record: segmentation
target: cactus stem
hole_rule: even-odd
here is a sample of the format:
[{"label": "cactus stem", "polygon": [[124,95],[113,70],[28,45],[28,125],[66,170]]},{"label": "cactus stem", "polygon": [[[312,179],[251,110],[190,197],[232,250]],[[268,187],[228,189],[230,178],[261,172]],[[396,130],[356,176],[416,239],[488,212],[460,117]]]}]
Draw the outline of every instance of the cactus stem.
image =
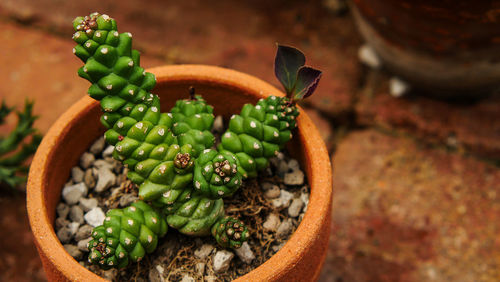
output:
[{"label": "cactus stem", "polygon": [[188,90],[188,92],[189,90],[190,100],[196,100],[195,95],[195,88],[192,86],[190,86]]}]

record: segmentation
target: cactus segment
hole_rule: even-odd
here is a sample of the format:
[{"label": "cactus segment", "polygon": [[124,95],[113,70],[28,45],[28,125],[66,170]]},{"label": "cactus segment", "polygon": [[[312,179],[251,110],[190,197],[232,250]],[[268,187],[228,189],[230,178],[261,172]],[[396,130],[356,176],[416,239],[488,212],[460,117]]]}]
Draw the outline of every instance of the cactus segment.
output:
[{"label": "cactus segment", "polygon": [[248,241],[249,233],[247,228],[242,221],[229,216],[225,216],[217,221],[211,228],[211,233],[218,243],[220,245],[227,248],[231,248],[235,249],[240,248],[244,241]]},{"label": "cactus segment", "polygon": [[194,190],[198,193],[210,198],[214,199],[231,196],[241,185],[244,171],[238,168],[240,167],[237,157],[232,153],[228,151],[219,152],[211,149],[205,149],[198,158],[194,169],[194,177],[193,181],[194,185]]},{"label": "cactus segment", "polygon": [[259,171],[265,168],[268,164],[268,159],[276,155],[286,142],[290,140],[292,136],[291,132],[296,126],[296,118],[299,113],[297,108],[288,98],[282,97],[271,96],[265,99],[261,99],[256,105],[247,104],[243,106],[240,115],[233,115],[230,120],[228,130],[221,136],[221,143],[218,147],[219,151],[228,151],[234,153],[237,157],[241,166],[244,171],[243,177],[255,177]]},{"label": "cactus segment", "polygon": [[[77,17],[73,22],[74,30],[73,39],[77,44],[73,50],[76,56],[84,62],[84,66],[80,68],[78,72],[80,76],[88,80],[92,84],[89,88],[88,93],[91,97],[101,102],[101,106],[104,113],[101,119],[102,124],[110,129],[104,134],[108,142],[113,145],[119,142],[125,135],[123,128],[124,122],[121,118],[128,117],[125,129],[142,122],[149,122],[156,125],[159,120],[166,119],[160,113],[159,97],[150,93],[156,82],[154,75],[145,71],[140,67],[138,52],[132,49],[132,35],[128,33],[118,33],[115,20],[106,15],[101,15],[97,13],[93,13],[85,17]],[[171,144],[175,141],[170,138],[167,142]],[[118,159],[124,160],[124,156]],[[136,121],[131,121],[130,117]]]},{"label": "cactus segment", "polygon": [[92,240],[89,241],[88,246],[90,253],[88,259],[90,263],[99,265],[102,269],[108,269],[114,267],[122,268],[128,265],[131,261],[135,262],[141,260],[145,254],[153,252],[156,248],[159,239],[165,235],[168,229],[164,216],[146,203],[142,201],[138,201],[123,209],[113,209],[107,212],[103,225],[96,227],[92,232]]},{"label": "cactus segment", "polygon": [[138,181],[140,185],[139,190],[139,198],[149,201],[157,199],[161,197],[166,199],[165,204],[170,203],[169,196],[175,190],[179,192],[186,187],[190,186],[192,182],[194,161],[192,159],[192,147],[188,144],[181,147],[175,143],[169,147],[167,151],[162,149],[163,153],[158,155],[163,160],[151,159],[147,159],[136,163],[133,171],[128,173],[142,182]]},{"label": "cactus segment", "polygon": [[168,225],[182,233],[188,235],[202,236],[209,235],[211,226],[221,217],[224,215],[223,201],[220,199],[213,200],[202,196],[192,195],[194,196],[187,197],[183,199],[182,203],[179,203],[175,210],[175,212],[167,216],[167,221]]},{"label": "cactus segment", "polygon": [[195,158],[204,150],[213,146],[215,141],[213,134],[210,131],[213,125],[214,120],[213,107],[207,104],[201,96],[192,94],[192,99],[182,100],[177,101],[175,106],[171,110],[172,119],[174,123],[172,129],[173,133],[178,137],[178,141],[180,145],[190,144],[193,145],[193,154]]}]

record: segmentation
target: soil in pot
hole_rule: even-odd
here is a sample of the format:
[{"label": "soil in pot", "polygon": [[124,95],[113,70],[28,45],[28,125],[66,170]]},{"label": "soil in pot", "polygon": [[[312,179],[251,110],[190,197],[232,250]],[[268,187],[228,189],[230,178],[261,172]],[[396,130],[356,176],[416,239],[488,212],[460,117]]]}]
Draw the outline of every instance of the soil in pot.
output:
[{"label": "soil in pot", "polygon": [[[225,210],[227,214],[241,219],[247,226],[252,235],[246,244],[237,251],[228,250],[220,247],[212,237],[192,237],[181,234],[171,227],[166,236],[162,238],[156,251],[146,257],[139,263],[131,264],[124,269],[119,270],[113,269],[105,271],[87,262],[87,245],[93,225],[99,225],[104,219],[104,215],[109,209],[125,207],[137,199],[137,187],[126,179],[126,168],[110,156],[114,147],[105,145],[104,139],[100,138],[80,157],[80,164],[73,168],[70,177],[62,192],[62,199],[57,208],[57,217],[55,225],[57,235],[67,251],[82,265],[105,279],[120,281],[230,281],[251,271],[263,263],[280,250],[298,226],[306,210],[309,197],[309,189],[304,174],[300,169],[298,161],[290,157],[286,151],[271,159],[270,166],[256,178],[246,180],[237,193],[231,197],[224,199]],[[222,117],[217,117],[214,129],[214,135],[224,131]]]}]

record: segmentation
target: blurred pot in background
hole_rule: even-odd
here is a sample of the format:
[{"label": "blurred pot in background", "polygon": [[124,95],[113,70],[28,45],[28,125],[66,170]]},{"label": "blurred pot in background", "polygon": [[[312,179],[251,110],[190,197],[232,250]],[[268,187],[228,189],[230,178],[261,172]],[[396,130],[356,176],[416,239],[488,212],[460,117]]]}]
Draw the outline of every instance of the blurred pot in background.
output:
[{"label": "blurred pot in background", "polygon": [[424,89],[443,97],[461,96],[476,97],[489,94],[500,89],[500,1],[420,0],[352,0],[350,3],[354,17],[360,32],[366,41],[376,52],[387,69],[411,83],[414,87]]}]

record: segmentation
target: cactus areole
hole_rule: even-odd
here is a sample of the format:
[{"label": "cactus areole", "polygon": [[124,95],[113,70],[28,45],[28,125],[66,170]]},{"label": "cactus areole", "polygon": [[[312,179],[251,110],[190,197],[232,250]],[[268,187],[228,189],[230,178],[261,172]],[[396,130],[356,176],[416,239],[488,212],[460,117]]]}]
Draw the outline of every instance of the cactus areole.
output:
[{"label": "cactus areole", "polygon": [[215,139],[211,132],[214,120],[213,109],[202,97],[196,94],[194,88],[186,89],[187,99],[177,101],[169,113],[161,113],[158,96],[151,93],[156,83],[155,76],[140,67],[140,56],[137,50],[132,49],[132,34],[118,32],[115,20],[106,15],[95,13],[85,17],[77,17],[73,23],[75,31],[73,39],[77,44],[72,52],[85,63],[77,73],[91,83],[87,94],[99,101],[103,112],[101,122],[107,129],[105,136],[106,142],[114,146],[113,157],[121,161],[129,170],[127,177],[139,187],[140,200],[123,209],[113,209],[107,212],[103,225],[94,228],[89,245],[89,261],[105,269],[127,266],[131,262],[136,262],[155,250],[159,241],[167,232],[169,227],[188,235],[202,236],[211,234],[222,247],[238,248],[251,236],[243,221],[225,215],[222,198],[232,196],[246,178],[255,176],[268,165],[268,160],[277,154],[291,138],[299,112],[294,103],[312,94],[316,87],[321,75],[320,71],[304,65],[305,61],[304,55],[295,48],[278,45],[275,66],[275,74],[285,88],[288,97],[271,96],[261,100],[255,105],[245,104],[240,113],[232,116],[227,131],[222,135],[220,144],[215,148]]}]

